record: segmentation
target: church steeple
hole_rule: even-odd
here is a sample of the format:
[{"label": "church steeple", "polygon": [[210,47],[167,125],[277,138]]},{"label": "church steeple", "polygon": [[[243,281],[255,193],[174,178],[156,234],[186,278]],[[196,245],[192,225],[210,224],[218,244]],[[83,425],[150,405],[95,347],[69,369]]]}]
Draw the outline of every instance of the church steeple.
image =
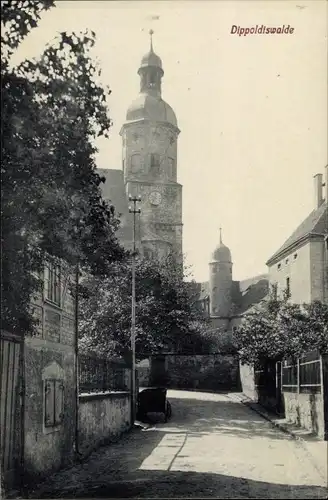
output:
[{"label": "church steeple", "polygon": [[153,30],[149,30],[150,38],[150,49],[148,53],[142,58],[140,67],[138,73],[140,76],[140,92],[159,97],[161,96],[161,80],[164,74],[162,67],[162,62],[159,56],[156,55],[153,49],[153,41],[152,37],[154,33]]}]

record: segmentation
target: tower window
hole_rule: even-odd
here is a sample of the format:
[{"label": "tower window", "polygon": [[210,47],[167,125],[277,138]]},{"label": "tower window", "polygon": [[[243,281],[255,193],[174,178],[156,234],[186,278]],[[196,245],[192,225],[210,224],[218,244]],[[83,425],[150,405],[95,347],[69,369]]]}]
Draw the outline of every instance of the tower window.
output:
[{"label": "tower window", "polygon": [[151,155],[151,169],[158,169],[160,165],[160,158],[159,154],[154,153],[152,154]]},{"label": "tower window", "polygon": [[288,276],[286,279],[286,292],[288,296],[289,298],[290,296],[290,279]]},{"label": "tower window", "polygon": [[149,83],[152,87],[156,82],[156,77],[154,73],[152,73],[154,72],[150,73],[149,78]]},{"label": "tower window", "polygon": [[135,154],[131,156],[131,172],[134,173],[138,172],[140,170],[141,162],[141,157],[139,154]]},{"label": "tower window", "polygon": [[175,160],[172,158],[168,158],[168,173],[169,177],[174,177],[175,175]]}]

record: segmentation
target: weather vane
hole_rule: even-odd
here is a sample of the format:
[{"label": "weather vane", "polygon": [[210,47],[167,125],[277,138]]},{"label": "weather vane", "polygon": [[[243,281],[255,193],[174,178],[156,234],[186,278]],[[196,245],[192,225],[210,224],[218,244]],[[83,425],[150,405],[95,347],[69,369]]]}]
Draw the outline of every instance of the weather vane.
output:
[{"label": "weather vane", "polygon": [[151,29],[149,30],[150,40],[151,46],[151,50],[153,50],[152,36],[154,33],[155,32]]}]

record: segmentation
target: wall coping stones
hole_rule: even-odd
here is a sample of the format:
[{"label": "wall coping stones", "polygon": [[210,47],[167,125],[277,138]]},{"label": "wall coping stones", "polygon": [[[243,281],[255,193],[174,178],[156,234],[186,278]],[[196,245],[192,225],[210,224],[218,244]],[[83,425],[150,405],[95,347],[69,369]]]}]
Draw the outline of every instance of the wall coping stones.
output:
[{"label": "wall coping stones", "polygon": [[79,394],[79,400],[80,402],[100,399],[115,398],[121,398],[130,397],[130,392],[128,391],[107,391],[103,392],[85,393]]}]

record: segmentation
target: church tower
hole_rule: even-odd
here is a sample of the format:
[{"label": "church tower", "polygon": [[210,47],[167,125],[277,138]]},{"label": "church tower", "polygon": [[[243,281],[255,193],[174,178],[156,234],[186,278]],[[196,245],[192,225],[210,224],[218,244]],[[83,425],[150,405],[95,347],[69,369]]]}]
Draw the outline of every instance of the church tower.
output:
[{"label": "church tower", "polygon": [[173,251],[182,256],[182,187],[177,181],[177,139],[180,132],[174,111],[162,98],[162,80],[164,73],[160,57],[156,55],[153,49],[152,36],[154,32],[150,31],[150,50],[142,59],[138,72],[140,79],[140,93],[127,110],[126,120],[121,129],[122,143],[122,158],[126,195],[141,196],[141,205],[140,226],[137,230],[137,243],[142,254],[146,257],[155,256],[159,258],[164,257]]},{"label": "church tower", "polygon": [[231,253],[228,247],[223,244],[222,239],[222,231],[220,228],[220,243],[213,252],[211,261],[209,264],[210,277],[209,275],[210,311],[210,316],[216,316],[227,317],[230,315],[232,307],[232,298],[231,294],[232,288],[232,268]]}]

